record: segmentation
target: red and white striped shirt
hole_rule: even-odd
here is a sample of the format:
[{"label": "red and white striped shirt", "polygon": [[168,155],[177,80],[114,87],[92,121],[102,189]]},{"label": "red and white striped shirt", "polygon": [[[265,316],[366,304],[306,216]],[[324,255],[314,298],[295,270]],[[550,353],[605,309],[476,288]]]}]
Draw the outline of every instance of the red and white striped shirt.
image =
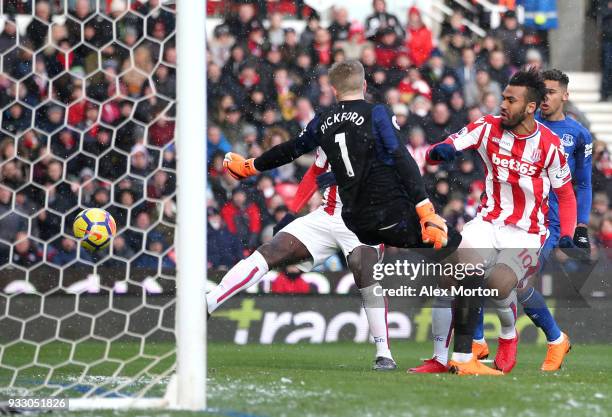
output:
[{"label": "red and white striped shirt", "polygon": [[494,224],[513,224],[529,233],[546,234],[549,187],[556,189],[571,181],[571,175],[559,137],[545,126],[536,121],[536,130],[527,136],[519,136],[503,128],[500,117],[488,115],[483,117],[449,137],[447,141],[452,142],[457,150],[475,149],[483,160],[485,169],[485,192],[482,198],[478,213],[481,218]]},{"label": "red and white striped shirt", "polygon": [[[325,189],[322,198],[322,209],[328,214],[333,216],[336,215],[341,216],[342,205],[336,184]],[[327,158],[322,148],[318,147],[316,153],[314,164],[318,167],[326,170],[326,172],[330,172],[331,168],[327,160]]]}]

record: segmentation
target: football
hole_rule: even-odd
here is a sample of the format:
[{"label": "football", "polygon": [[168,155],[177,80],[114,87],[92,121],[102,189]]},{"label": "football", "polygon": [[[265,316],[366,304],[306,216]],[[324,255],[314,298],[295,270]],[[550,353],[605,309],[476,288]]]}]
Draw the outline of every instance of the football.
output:
[{"label": "football", "polygon": [[74,236],[80,240],[82,246],[89,251],[96,251],[106,248],[110,243],[112,238],[116,232],[116,224],[114,219],[107,211],[97,208],[90,208],[82,211],[77,215],[73,224],[73,230]]}]

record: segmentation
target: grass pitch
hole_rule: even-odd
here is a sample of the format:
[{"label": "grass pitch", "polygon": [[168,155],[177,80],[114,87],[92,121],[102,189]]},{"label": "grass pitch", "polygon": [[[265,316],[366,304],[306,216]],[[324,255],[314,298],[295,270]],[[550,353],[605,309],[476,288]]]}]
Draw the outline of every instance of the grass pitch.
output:
[{"label": "grass pitch", "polygon": [[[544,374],[538,370],[545,353],[545,346],[520,344],[518,364],[511,374],[501,377],[460,377],[453,375],[412,375],[406,373],[406,369],[419,363],[419,359],[430,356],[431,345],[397,341],[392,347],[399,369],[394,372],[378,373],[370,370],[374,345],[345,343],[318,345],[238,345],[214,343],[209,344],[208,401],[209,413],[193,413],[162,411],[97,411],[77,413],[54,413],[59,416],[161,416],[168,417],[200,415],[242,417],[279,416],[524,416],[612,416],[612,348],[602,345],[574,345],[562,371]],[[159,386],[157,395],[163,393],[163,386]]]}]

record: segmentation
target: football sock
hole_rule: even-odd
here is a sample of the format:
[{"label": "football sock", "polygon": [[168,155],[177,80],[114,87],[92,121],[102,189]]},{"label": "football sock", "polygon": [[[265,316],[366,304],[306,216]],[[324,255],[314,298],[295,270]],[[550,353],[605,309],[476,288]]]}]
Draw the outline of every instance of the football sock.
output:
[{"label": "football sock", "polygon": [[[466,305],[461,305],[454,308],[454,339],[453,360],[463,361],[471,360],[472,344],[475,323],[478,315],[478,307],[470,307]],[[455,354],[458,353],[469,354],[469,356],[459,356]],[[457,359],[462,357],[466,360]],[[458,299],[463,297],[456,297]]]},{"label": "football sock", "polygon": [[[469,297],[462,295],[455,297],[455,306],[453,307],[454,315],[454,350],[452,358],[455,361],[464,362],[472,359],[472,341],[480,309],[482,308],[483,300],[482,296],[473,296]],[[481,276],[475,277],[468,280],[462,280],[461,285],[466,289],[471,289],[482,288],[484,283],[484,278]]]},{"label": "football sock", "polygon": [[474,341],[482,344],[483,343],[485,342],[484,335],[484,306],[479,310],[479,314],[473,338]]},{"label": "football sock", "polygon": [[[375,288],[381,288],[380,284],[376,283],[370,286],[359,290],[361,295],[363,307],[367,316],[370,332],[374,340],[376,348],[376,357],[382,356],[392,359],[388,337],[387,312],[387,299],[381,295],[375,295]],[[381,294],[380,290],[376,291]]]},{"label": "football sock", "polygon": [[448,361],[448,356],[449,344],[452,336],[453,322],[453,315],[452,304],[455,297],[449,296],[440,296],[435,298],[432,311],[432,333],[434,345],[434,351],[433,355],[437,361],[444,365],[446,365]]},{"label": "football sock", "polygon": [[507,339],[512,339],[516,337],[516,333],[515,324],[516,326],[517,298],[516,292],[514,289],[507,298],[500,300],[496,299],[492,299],[492,302],[497,306],[496,310],[500,321],[501,327],[500,338]]},{"label": "football sock", "polygon": [[242,260],[226,273],[218,286],[206,295],[209,314],[215,311],[221,305],[235,294],[257,283],[269,270],[267,262],[264,258],[258,251],[254,251],[248,258]]},{"label": "football sock", "polygon": [[452,361],[462,363],[468,362],[473,359],[473,354],[471,353],[467,353],[453,352],[452,357]]},{"label": "football sock", "polygon": [[544,332],[549,343],[559,343],[563,340],[561,336],[561,331],[547,306],[542,294],[531,287],[529,290],[521,294],[518,301],[522,304],[525,314],[530,318],[532,322]]}]

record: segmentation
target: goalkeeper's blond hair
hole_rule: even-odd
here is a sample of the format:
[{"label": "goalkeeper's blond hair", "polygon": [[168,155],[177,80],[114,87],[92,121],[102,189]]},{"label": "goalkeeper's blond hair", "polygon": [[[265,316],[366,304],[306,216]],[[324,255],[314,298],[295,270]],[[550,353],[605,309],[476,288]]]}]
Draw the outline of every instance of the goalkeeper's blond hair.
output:
[{"label": "goalkeeper's blond hair", "polygon": [[365,78],[365,73],[364,68],[360,61],[353,59],[336,63],[330,68],[329,75],[330,82],[336,91],[336,95],[340,97],[349,94],[362,92]]}]

